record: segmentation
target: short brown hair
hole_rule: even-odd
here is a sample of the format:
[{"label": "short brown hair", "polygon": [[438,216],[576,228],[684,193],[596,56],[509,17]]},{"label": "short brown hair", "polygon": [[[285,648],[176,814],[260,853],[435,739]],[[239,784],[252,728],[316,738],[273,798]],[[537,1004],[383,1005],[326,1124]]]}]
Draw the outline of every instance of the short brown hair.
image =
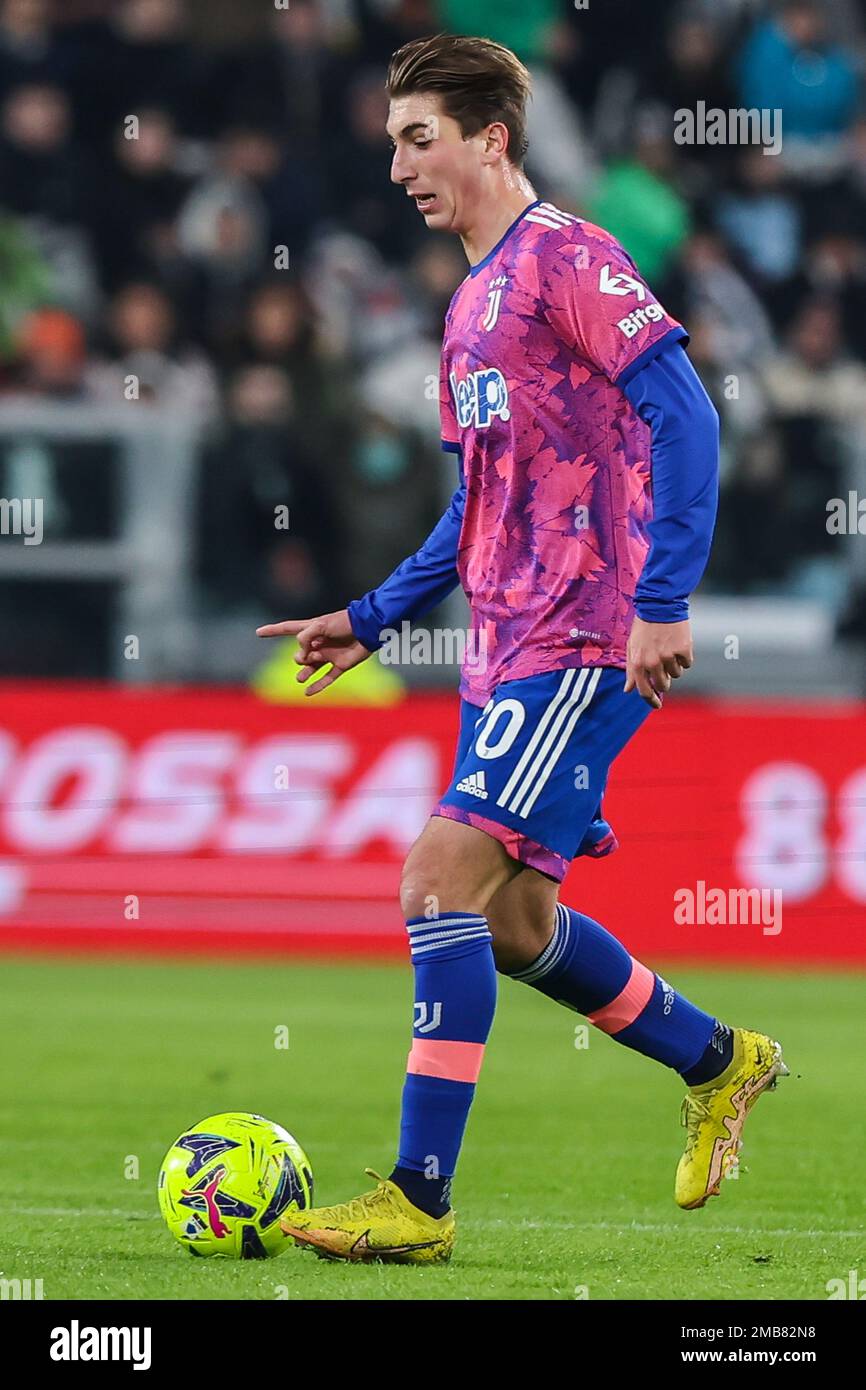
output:
[{"label": "short brown hair", "polygon": [[528,147],[526,131],[526,105],[532,87],[529,72],[511,50],[487,38],[440,34],[408,42],[391,57],[385,86],[390,98],[422,92],[435,92],[440,95],[445,112],[458,122],[465,139],[495,122],[501,122],[508,130],[508,157],[515,166],[521,167]]}]

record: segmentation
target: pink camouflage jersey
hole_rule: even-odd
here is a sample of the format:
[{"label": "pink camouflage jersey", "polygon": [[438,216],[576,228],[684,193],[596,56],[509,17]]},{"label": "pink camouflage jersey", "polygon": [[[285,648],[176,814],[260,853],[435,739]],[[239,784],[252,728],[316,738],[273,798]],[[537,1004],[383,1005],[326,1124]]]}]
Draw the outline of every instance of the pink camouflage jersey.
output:
[{"label": "pink camouflage jersey", "polygon": [[524,211],[487,258],[473,268],[455,292],[446,317],[440,375],[440,401],[443,447],[461,453],[467,496],[458,552],[458,572],[471,607],[473,630],[460,690],[470,702],[483,706],[498,684],[569,667],[624,666],[635,590],[649,548],[651,432],[632,407],[621,388],[665,338],[687,340],[685,329],[660,306],[620,244],[605,230],[539,200]]}]

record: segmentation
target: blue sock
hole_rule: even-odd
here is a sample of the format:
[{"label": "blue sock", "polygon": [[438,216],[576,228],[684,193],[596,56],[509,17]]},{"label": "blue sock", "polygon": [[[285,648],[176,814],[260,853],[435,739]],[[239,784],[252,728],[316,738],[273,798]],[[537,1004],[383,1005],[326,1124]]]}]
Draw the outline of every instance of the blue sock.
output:
[{"label": "blue sock", "polygon": [[625,947],[595,920],[557,903],[554,933],[546,949],[530,966],[511,975],[583,1015],[617,1041],[678,1071],[691,1086],[720,1073],[730,1060],[733,1039],[730,1030],[679,994],[662,978],[631,957]]},{"label": "blue sock", "polygon": [[450,1205],[450,1187],[495,1010],[497,982],[491,935],[485,916],[451,911],[437,918],[417,918],[407,921],[415,979],[415,1013],[412,1044],[403,1091],[399,1157],[391,1177],[415,1205],[435,1216],[443,1215]]}]

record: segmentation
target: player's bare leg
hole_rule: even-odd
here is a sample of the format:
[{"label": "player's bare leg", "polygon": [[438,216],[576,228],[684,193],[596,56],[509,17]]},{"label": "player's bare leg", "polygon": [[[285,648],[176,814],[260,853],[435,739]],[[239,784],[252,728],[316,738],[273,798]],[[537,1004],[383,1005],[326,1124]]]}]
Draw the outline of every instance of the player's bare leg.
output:
[{"label": "player's bare leg", "polygon": [[549,943],[554,932],[556,908],[560,887],[559,883],[528,867],[521,867],[519,872],[496,891],[488,906],[487,914],[493,939],[493,951],[498,971],[510,975],[526,968],[541,955]]},{"label": "player's bare leg", "polygon": [[409,852],[403,868],[400,890],[401,906],[405,917],[440,915],[457,910],[485,913],[493,896],[522,873],[522,866],[509,856],[501,844],[483,831],[461,823],[433,816]]}]

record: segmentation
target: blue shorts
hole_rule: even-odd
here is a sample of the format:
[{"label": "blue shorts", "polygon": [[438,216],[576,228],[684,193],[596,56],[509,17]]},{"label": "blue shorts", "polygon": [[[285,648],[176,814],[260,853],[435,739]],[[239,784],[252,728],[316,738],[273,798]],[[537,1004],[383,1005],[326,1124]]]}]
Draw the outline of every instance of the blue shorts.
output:
[{"label": "blue shorts", "polygon": [[614,833],[602,816],[602,800],[611,764],[651,710],[636,690],[623,694],[625,674],[620,668],[600,667],[562,670],[500,684],[483,711],[463,699],[455,769],[451,784],[433,813],[471,825],[497,838],[513,858],[561,882],[572,860],[581,855],[601,857],[618,847]]}]

